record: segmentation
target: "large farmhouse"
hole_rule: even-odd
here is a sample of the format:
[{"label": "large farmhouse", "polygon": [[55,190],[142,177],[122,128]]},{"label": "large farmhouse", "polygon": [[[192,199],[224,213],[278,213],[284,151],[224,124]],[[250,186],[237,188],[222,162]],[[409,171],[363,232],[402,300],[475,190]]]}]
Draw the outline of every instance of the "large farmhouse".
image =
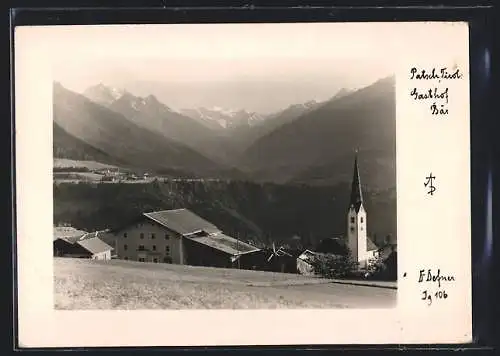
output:
[{"label": "large farmhouse", "polygon": [[249,244],[224,234],[218,227],[200,217],[187,209],[175,209],[144,213],[136,220],[127,225],[113,231],[116,241],[115,245],[117,257],[126,260],[132,260],[142,262],[167,263],[232,268],[230,267],[251,268],[251,255],[261,250]]}]

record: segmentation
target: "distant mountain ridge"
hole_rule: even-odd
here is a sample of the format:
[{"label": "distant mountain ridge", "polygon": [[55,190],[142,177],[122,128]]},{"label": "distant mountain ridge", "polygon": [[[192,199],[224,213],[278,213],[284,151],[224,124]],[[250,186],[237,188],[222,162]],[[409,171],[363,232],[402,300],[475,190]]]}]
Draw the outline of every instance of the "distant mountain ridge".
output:
[{"label": "distant mountain ridge", "polygon": [[101,160],[106,160],[102,163],[116,164],[117,160],[131,166],[151,170],[196,174],[216,174],[229,168],[214,162],[196,151],[175,141],[170,140],[158,133],[151,131],[139,126],[122,115],[94,102],[82,95],[69,91],[59,83],[54,83],[53,91],[54,122],[56,126],[54,142],[61,142],[60,136],[63,132],[86,144],[86,148],[93,147],[107,156],[101,156]]},{"label": "distant mountain ridge", "polygon": [[86,89],[84,93],[89,99],[101,104],[125,117],[137,125],[189,147],[213,160],[227,165],[229,162],[226,157],[232,148],[232,141],[227,139],[224,134],[202,122],[173,110],[161,102],[153,94],[145,97],[136,96],[125,90],[99,84]]},{"label": "distant mountain ridge", "polygon": [[395,186],[395,142],[396,138],[395,123],[395,81],[393,76],[380,80],[364,88],[337,96],[296,119],[282,125],[256,140],[240,157],[241,167],[251,172],[253,179],[283,183],[291,182],[333,184],[339,181],[348,181],[352,172],[352,163],[355,149],[359,150],[361,163],[370,168],[365,179],[367,184],[386,188]]},{"label": "distant mountain ridge", "polygon": [[267,116],[265,120],[259,122],[250,128],[244,130],[240,129],[236,134],[241,142],[244,150],[246,149],[258,139],[270,133],[281,126],[297,119],[303,115],[314,110],[323,104],[314,100],[313,100],[300,104],[293,104],[282,110]]}]

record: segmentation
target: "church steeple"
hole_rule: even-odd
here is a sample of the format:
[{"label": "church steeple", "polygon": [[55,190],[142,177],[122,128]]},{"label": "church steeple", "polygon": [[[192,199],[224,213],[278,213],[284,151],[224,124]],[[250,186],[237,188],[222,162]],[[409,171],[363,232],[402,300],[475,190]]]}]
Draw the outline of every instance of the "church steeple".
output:
[{"label": "church steeple", "polygon": [[353,176],[351,190],[351,194],[350,199],[349,208],[354,208],[356,212],[358,212],[363,202],[362,192],[361,187],[359,171],[358,164],[358,153],[356,149]]}]

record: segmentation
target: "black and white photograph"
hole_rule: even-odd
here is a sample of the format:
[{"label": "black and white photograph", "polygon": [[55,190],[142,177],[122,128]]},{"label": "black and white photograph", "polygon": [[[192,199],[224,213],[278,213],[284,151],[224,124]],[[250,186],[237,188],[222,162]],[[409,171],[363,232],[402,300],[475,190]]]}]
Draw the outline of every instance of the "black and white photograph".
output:
[{"label": "black and white photograph", "polygon": [[380,22],[303,23],[214,23],[22,26],[15,31],[16,242],[18,287],[19,337],[25,347],[68,347],[386,344],[463,342],[471,339],[471,221],[468,28],[466,23]]},{"label": "black and white photograph", "polygon": [[281,51],[282,32],[246,36],[257,52],[231,55],[238,44],[233,36],[226,36],[219,53],[198,51],[197,41],[203,41],[203,34],[192,35],[196,43],[179,45],[182,35],[167,30],[157,38],[172,49],[160,55],[113,57],[112,46],[98,56],[61,61],[53,71],[54,296],[55,309],[330,308],[395,307],[397,282],[395,77],[376,54],[364,51],[350,53],[348,44],[327,52],[317,44],[311,46],[309,36],[297,36],[293,55]]}]

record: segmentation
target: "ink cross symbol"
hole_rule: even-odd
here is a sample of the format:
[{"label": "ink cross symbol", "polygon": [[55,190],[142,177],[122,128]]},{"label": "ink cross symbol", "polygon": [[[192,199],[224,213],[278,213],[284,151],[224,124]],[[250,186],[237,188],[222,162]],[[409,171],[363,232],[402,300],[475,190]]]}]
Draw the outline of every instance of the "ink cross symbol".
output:
[{"label": "ink cross symbol", "polygon": [[426,182],[424,183],[424,187],[430,186],[429,187],[429,189],[428,194],[433,195],[436,189],[436,188],[433,184],[433,180],[437,178],[431,174],[433,173],[430,173],[428,177],[426,177]]}]

